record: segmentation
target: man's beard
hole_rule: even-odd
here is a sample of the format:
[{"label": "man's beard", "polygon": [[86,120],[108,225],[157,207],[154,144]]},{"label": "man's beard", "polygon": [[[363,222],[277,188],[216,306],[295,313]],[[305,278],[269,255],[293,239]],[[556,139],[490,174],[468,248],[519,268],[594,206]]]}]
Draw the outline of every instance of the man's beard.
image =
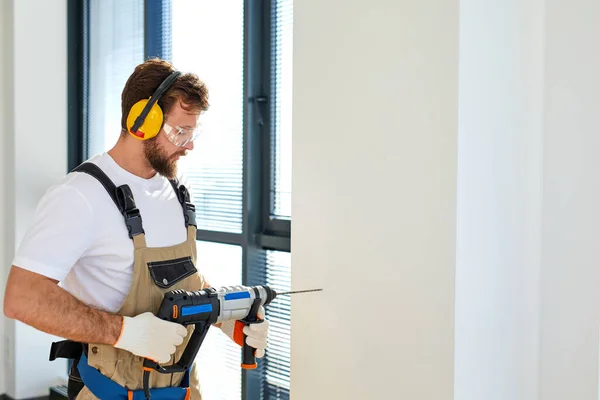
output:
[{"label": "man's beard", "polygon": [[144,155],[154,170],[161,175],[169,179],[175,179],[177,172],[177,162],[176,158],[177,156],[186,154],[186,150],[175,153],[170,157],[167,156],[157,142],[155,137],[144,142]]}]

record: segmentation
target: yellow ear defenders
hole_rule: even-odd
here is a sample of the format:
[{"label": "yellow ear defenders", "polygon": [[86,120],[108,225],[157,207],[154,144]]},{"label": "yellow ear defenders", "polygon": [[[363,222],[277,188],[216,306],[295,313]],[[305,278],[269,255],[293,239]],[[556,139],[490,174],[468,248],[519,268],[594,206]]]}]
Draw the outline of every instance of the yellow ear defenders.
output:
[{"label": "yellow ear defenders", "polygon": [[134,104],[130,110],[126,121],[128,131],[136,138],[142,140],[146,140],[156,136],[162,128],[164,115],[162,110],[158,103],[158,99],[162,96],[181,74],[181,71],[175,71],[168,76],[155,91],[150,98],[141,100]]}]

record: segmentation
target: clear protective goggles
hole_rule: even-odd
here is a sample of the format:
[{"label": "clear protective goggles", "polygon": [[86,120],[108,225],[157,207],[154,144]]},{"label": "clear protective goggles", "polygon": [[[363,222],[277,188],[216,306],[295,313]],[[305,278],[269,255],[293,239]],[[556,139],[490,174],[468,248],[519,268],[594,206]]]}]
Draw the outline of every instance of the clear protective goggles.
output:
[{"label": "clear protective goggles", "polygon": [[186,145],[190,142],[195,140],[199,136],[201,132],[201,125],[193,128],[184,128],[177,126],[173,126],[165,122],[163,125],[163,129],[167,137],[171,143],[179,147],[182,147]]}]

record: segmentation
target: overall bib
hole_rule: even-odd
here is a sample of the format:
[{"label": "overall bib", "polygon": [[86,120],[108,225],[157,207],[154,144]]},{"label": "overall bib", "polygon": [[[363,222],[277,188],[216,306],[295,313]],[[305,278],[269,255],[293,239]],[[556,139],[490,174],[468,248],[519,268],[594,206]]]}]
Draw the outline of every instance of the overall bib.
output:
[{"label": "overall bib", "polygon": [[[176,181],[170,181],[182,206],[187,234],[187,241],[173,246],[148,248],[146,244],[141,216],[135,205],[131,191],[126,184],[117,188],[98,167],[90,163],[84,163],[74,170],[90,174],[101,182],[123,215],[134,247],[133,277],[129,293],[117,314],[132,317],[148,311],[156,314],[166,292],[176,289],[192,291],[200,290],[204,285],[204,277],[196,270],[196,233],[195,208],[190,202],[189,194],[183,185],[179,186]],[[143,392],[143,358],[109,345],[91,343],[83,345],[83,351],[71,370],[69,386],[78,384],[76,400],[106,399],[145,399]],[[181,399],[202,400],[195,364],[185,373],[162,374],[153,370],[150,375],[150,386],[153,400],[168,399]],[[171,365],[179,360],[195,327],[188,325],[188,334],[172,356],[170,361],[161,365]],[[171,388],[165,390],[155,388]]]}]

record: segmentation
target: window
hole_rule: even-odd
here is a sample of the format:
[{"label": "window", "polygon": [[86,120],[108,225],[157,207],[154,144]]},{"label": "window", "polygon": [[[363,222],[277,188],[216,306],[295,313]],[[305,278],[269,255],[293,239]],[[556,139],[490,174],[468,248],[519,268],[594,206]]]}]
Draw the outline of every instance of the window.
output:
[{"label": "window", "polygon": [[[120,95],[126,80],[137,64],[150,57],[156,56],[172,61],[178,69],[196,72],[208,85],[211,108],[203,115],[204,132],[198,139],[195,150],[179,164],[192,185],[192,199],[197,208],[198,228],[197,232],[199,268],[209,277],[214,286],[238,284],[254,285],[267,284],[279,291],[289,290],[291,285],[290,229],[291,223],[291,101],[293,4],[291,0],[228,1],[204,0],[69,0],[69,167],[74,167],[92,155],[107,150],[118,138],[121,118]],[[290,298],[278,298],[266,309],[271,325],[267,353],[256,370],[241,370],[241,350],[216,329],[211,329],[198,356],[203,389],[207,397],[217,399],[289,399],[290,369]]]}]

